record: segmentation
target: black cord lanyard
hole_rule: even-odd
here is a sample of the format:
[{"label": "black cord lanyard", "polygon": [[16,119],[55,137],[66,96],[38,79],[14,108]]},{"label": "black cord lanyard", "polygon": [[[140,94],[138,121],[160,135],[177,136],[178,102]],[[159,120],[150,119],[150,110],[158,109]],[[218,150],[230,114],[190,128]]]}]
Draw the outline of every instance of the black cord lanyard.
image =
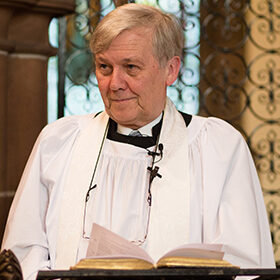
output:
[{"label": "black cord lanyard", "polygon": [[104,144],[107,134],[109,126],[109,121],[108,121],[106,126],[104,134],[102,140],[100,148],[98,154],[94,169],[91,179],[90,183],[89,188],[86,195],[86,201],[84,202],[87,202],[89,198],[89,194],[91,190],[93,190],[97,186],[96,184],[92,186],[93,182],[96,172],[97,168],[100,158],[101,154]]},{"label": "black cord lanyard", "polygon": [[[158,173],[159,167],[154,165],[162,159],[162,155],[163,145],[158,143],[159,141],[159,134],[156,141],[156,143],[155,148],[153,152],[148,150],[148,155],[151,155],[152,157],[152,162],[151,166],[146,169],[150,172],[150,173],[148,189],[148,196],[147,200],[150,207],[152,203],[152,198],[151,189],[152,183],[155,177],[163,178],[161,177],[163,176]],[[160,156],[160,159],[156,161],[156,156]],[[157,151],[159,147],[159,154]]]},{"label": "black cord lanyard", "polygon": [[[149,155],[153,156],[152,157],[152,162],[151,166],[146,169],[150,172],[150,174],[148,186],[148,196],[147,201],[149,205],[149,209],[150,209],[152,202],[152,198],[151,189],[152,183],[155,177],[159,176],[159,178],[163,177],[158,173],[159,167],[154,165],[162,159],[162,155],[163,145],[158,143],[160,133],[157,137],[156,144],[153,152],[147,149]],[[88,190],[86,194],[84,210],[83,227],[83,236],[86,240],[90,238],[85,236],[85,224],[87,203],[90,197],[90,192],[97,187],[97,183],[93,185],[94,177],[95,177],[98,165],[107,135],[109,127],[109,121],[108,121],[102,140],[99,150],[97,158],[91,179]],[[156,161],[156,156],[160,156],[160,159]],[[159,149],[159,152],[156,151]]]}]

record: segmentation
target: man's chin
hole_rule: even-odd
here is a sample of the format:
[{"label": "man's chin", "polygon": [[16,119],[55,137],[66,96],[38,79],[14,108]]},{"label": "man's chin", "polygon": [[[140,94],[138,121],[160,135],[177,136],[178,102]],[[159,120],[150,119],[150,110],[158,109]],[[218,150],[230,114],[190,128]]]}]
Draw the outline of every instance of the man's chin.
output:
[{"label": "man's chin", "polygon": [[111,115],[109,114],[112,119],[117,123],[123,126],[128,127],[134,129],[136,129],[142,126],[140,121],[134,116],[125,116]]}]

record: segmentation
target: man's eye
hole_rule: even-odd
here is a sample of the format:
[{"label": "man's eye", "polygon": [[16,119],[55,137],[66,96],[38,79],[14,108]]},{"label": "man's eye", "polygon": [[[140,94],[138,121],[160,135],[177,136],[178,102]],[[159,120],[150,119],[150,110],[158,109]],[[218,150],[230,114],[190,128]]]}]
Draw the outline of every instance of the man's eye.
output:
[{"label": "man's eye", "polygon": [[139,70],[139,67],[136,65],[132,64],[128,64],[127,67],[128,72],[132,74],[136,74]]},{"label": "man's eye", "polygon": [[100,72],[104,75],[107,75],[111,73],[111,67],[109,65],[101,63],[101,64],[98,65],[98,68]]},{"label": "man's eye", "polygon": [[99,68],[100,66],[100,69],[106,69],[108,66],[105,64],[100,64]]}]

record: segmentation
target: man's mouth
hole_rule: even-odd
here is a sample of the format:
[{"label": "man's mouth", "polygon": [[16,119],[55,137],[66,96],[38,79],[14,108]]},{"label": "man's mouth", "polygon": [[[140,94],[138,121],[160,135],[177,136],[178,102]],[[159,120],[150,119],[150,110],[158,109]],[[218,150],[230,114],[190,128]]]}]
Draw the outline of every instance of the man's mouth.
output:
[{"label": "man's mouth", "polygon": [[111,99],[112,102],[116,102],[119,103],[129,101],[135,99],[135,97],[129,97],[127,98],[113,99]]}]

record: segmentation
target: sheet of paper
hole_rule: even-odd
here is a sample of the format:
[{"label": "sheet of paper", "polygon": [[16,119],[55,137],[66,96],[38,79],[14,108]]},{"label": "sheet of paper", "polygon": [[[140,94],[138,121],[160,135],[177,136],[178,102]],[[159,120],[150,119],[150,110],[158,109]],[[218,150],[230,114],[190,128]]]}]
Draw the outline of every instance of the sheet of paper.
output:
[{"label": "sheet of paper", "polygon": [[223,245],[221,244],[203,244],[197,243],[199,244],[188,244],[178,247],[175,249],[166,253],[163,257],[172,256],[190,257],[197,258],[202,258],[217,259],[222,260],[224,255],[223,249]]},{"label": "sheet of paper", "polygon": [[154,262],[148,254],[141,248],[137,246],[113,232],[95,223],[93,223],[89,245],[87,251],[87,258],[100,256],[100,257],[104,256],[108,257],[125,256],[131,256],[137,258],[146,260],[152,263]]}]

